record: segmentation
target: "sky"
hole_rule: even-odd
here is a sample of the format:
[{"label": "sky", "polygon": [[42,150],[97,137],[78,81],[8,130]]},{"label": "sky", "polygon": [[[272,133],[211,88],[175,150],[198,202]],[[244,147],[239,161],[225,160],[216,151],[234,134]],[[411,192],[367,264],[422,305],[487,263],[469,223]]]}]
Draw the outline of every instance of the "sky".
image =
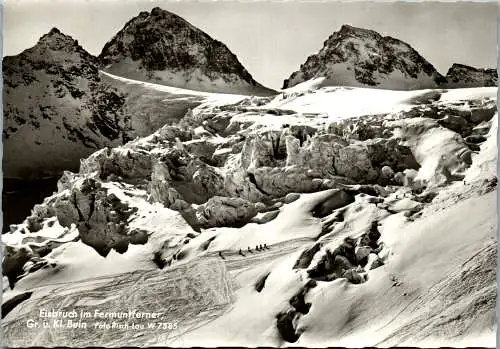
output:
[{"label": "sky", "polygon": [[6,0],[4,4],[4,36],[3,55],[15,55],[34,45],[40,37],[54,27],[78,40],[85,49],[96,56],[102,48],[124,25],[127,21],[142,11],[148,11],[157,6],[179,15],[214,38],[225,43],[257,81],[271,88],[281,88],[283,81],[305,61],[307,57],[322,48],[324,41],[344,24],[371,29],[407,42],[443,74],[456,62],[481,68],[497,66],[497,2],[388,2],[290,1],[210,1],[90,0]]}]

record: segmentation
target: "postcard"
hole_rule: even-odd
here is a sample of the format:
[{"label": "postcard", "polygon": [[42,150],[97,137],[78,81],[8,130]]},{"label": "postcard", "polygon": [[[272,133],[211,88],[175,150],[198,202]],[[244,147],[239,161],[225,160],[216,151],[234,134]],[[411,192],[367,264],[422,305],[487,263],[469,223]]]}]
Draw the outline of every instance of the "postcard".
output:
[{"label": "postcard", "polygon": [[496,347],[497,182],[497,2],[258,1],[8,0],[3,5],[3,121],[2,340],[5,347],[354,347]]}]

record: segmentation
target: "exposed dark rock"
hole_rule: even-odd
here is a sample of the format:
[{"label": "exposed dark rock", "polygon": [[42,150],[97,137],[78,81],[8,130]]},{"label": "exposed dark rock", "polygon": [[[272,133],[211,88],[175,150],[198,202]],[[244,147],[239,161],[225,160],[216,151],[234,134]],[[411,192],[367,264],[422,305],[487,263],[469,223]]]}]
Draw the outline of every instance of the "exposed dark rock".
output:
[{"label": "exposed dark rock", "polygon": [[346,278],[350,283],[355,284],[360,284],[365,282],[366,280],[364,276],[362,276],[356,271],[352,269],[350,270],[348,270],[343,273],[342,277]]},{"label": "exposed dark rock", "polygon": [[356,252],[356,258],[360,266],[365,267],[368,262],[368,259],[371,252],[372,254],[373,249],[369,246],[362,246],[358,248]]},{"label": "exposed dark rock", "polygon": [[489,121],[491,120],[497,111],[497,107],[495,103],[489,103],[491,104],[472,107],[471,108],[471,121],[476,124],[478,124],[482,122]]},{"label": "exposed dark rock", "polygon": [[315,243],[313,246],[304,250],[299,257],[293,267],[293,269],[304,269],[308,268],[315,254],[319,251],[321,247],[319,243]]},{"label": "exposed dark rock", "polygon": [[454,63],[447,72],[446,77],[447,82],[443,85],[448,88],[459,88],[480,87],[497,86],[498,82],[498,74],[496,69],[480,69],[462,64]]},{"label": "exposed dark rock", "polygon": [[378,244],[377,242],[381,235],[379,231],[378,230],[378,223],[377,221],[373,221],[370,227],[370,229],[367,233],[363,234],[360,240],[360,246],[368,246],[374,249],[378,248]]},{"label": "exposed dark rock", "polygon": [[300,194],[296,193],[288,193],[284,199],[284,203],[288,204],[293,202],[299,199],[300,198]]},{"label": "exposed dark rock", "polygon": [[378,268],[381,266],[385,265],[384,264],[383,260],[380,258],[376,258],[378,259],[375,259],[373,263],[371,265],[370,270]]},{"label": "exposed dark rock", "polygon": [[438,123],[442,126],[451,130],[458,133],[464,137],[470,134],[472,130],[472,126],[468,123],[466,118],[460,116],[450,115],[445,115],[443,118],[438,120]]},{"label": "exposed dark rock", "polygon": [[24,272],[23,268],[26,262],[32,259],[33,254],[30,250],[25,247],[16,247],[5,245],[3,251],[2,272],[8,279],[10,288],[13,289],[18,277]]},{"label": "exposed dark rock", "polygon": [[280,313],[276,316],[276,325],[279,333],[284,341],[291,343],[295,343],[299,339],[299,335],[297,335],[293,322],[297,314],[297,312],[291,309],[287,311]]},{"label": "exposed dark rock", "polygon": [[17,306],[26,300],[30,298],[33,293],[34,292],[23,292],[25,293],[18,294],[3,303],[2,304],[1,314],[3,318]]},{"label": "exposed dark rock", "polygon": [[267,273],[259,278],[256,283],[255,286],[255,288],[257,292],[261,292],[265,285],[265,283],[267,279],[270,274],[270,272]]},{"label": "exposed dark rock", "polygon": [[343,243],[332,252],[327,250],[325,254],[315,267],[312,269],[308,270],[309,277],[321,280],[332,280],[341,276],[347,270],[354,268],[357,264],[355,249],[355,241],[350,238],[346,238]]},{"label": "exposed dark rock", "polygon": [[306,303],[305,300],[305,296],[308,290],[306,288],[302,288],[301,290],[290,299],[290,305],[295,308],[298,312],[302,314],[306,314],[308,313],[311,306],[311,303]]},{"label": "exposed dark rock", "polygon": [[162,258],[162,252],[160,251],[156,251],[153,256],[153,262],[159,267],[157,268],[163,269],[167,264],[166,260]]},{"label": "exposed dark rock", "polygon": [[196,215],[200,226],[204,228],[227,226],[232,227],[241,227],[248,223],[257,213],[257,211],[254,204],[240,198],[232,198],[215,196],[211,198],[204,204],[198,207]]},{"label": "exposed dark rock", "polygon": [[344,190],[335,190],[330,196],[320,203],[314,207],[312,212],[314,217],[318,217],[321,218],[326,216],[330,214],[335,210],[339,208],[343,207],[355,201],[354,197],[348,193]]}]

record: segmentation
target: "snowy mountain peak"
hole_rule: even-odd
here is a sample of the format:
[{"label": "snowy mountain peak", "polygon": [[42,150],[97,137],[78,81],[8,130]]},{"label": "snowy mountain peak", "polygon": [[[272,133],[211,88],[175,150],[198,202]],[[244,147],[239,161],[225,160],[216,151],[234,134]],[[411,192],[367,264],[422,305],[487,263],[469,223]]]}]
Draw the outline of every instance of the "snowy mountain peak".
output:
[{"label": "snowy mountain peak", "polygon": [[446,76],[447,82],[446,87],[451,88],[481,87],[490,87],[497,86],[498,82],[498,74],[496,69],[481,69],[458,63],[454,63],[447,72]]},{"label": "snowy mountain peak", "polygon": [[37,70],[42,70],[50,74],[65,74],[67,80],[80,77],[96,77],[98,73],[97,58],[89,53],[79,45],[78,41],[63,33],[58,28],[52,28],[49,32],[41,37],[35,46],[27,49],[15,56],[6,56],[3,60],[3,72],[5,84],[15,87],[20,84],[27,85],[34,80],[34,76]]},{"label": "snowy mountain peak", "polygon": [[339,31],[335,32],[325,41],[322,49],[316,54],[309,56],[304,64],[285,81],[283,88],[289,88],[305,81],[315,78],[325,78],[324,85],[335,86],[348,86],[371,87],[402,90],[434,88],[444,81],[444,77],[437,72],[435,68],[407,43],[388,36],[383,36],[375,31],[367,29],[354,27],[349,25],[343,25]]},{"label": "snowy mountain peak", "polygon": [[116,34],[104,47],[99,57],[108,72],[124,77],[171,86],[211,92],[222,92],[268,94],[272,92],[256,82],[231,51],[222,43],[214,39],[182,18],[168,11],[156,7],[150,12],[143,12],[126,23],[123,29]]},{"label": "snowy mountain peak", "polygon": [[61,173],[63,169],[74,169],[78,167],[79,158],[86,156],[95,150],[108,145],[119,144],[120,131],[118,113],[123,103],[122,97],[102,82],[98,71],[98,60],[84,49],[71,37],[54,28],[50,32],[41,37],[36,45],[15,56],[8,56],[3,59],[4,97],[4,117],[3,142],[5,154],[3,161],[4,176],[14,178],[36,178]]}]

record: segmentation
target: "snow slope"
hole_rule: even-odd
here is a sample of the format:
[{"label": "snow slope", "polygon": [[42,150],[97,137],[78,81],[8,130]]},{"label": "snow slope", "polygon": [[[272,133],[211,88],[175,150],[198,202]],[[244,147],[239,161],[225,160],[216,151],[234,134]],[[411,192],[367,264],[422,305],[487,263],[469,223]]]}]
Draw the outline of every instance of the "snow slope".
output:
[{"label": "snow slope", "polygon": [[[425,346],[430,347],[471,345],[494,346],[496,329],[494,300],[495,296],[496,216],[495,192],[482,197],[469,199],[449,207],[445,203],[426,212],[419,221],[393,226],[388,222],[382,225],[382,239],[389,233],[398,235],[398,243],[390,246],[391,254],[386,265],[368,273],[368,281],[360,285],[351,285],[343,278],[332,282],[321,282],[306,296],[306,301],[312,304],[309,312],[298,319],[296,327],[302,334],[294,346],[305,347],[345,346],[349,347],[392,346]],[[280,346],[291,343],[283,343],[275,327],[275,315],[289,306],[288,302],[305,283],[303,274],[292,268],[299,255],[295,253],[279,259],[272,264],[260,263],[236,276],[242,283],[237,302],[229,312],[210,324],[194,331],[169,345],[195,346]],[[264,275],[271,271],[261,294],[254,289],[254,283],[259,275]],[[459,278],[461,273],[475,280],[468,281]],[[457,326],[455,320],[459,315],[463,316]]]},{"label": "snow slope", "polygon": [[390,263],[370,273],[368,281],[358,287],[339,282],[334,288],[321,283],[306,300],[312,303],[311,311],[300,320],[297,327],[305,330],[296,345],[309,347],[328,346],[425,346],[429,347],[475,345],[490,347],[494,346],[496,329],[495,312],[496,208],[496,196],[494,192],[483,197],[467,199],[455,205],[445,201],[440,207],[433,207],[434,211],[427,210],[418,221],[397,226],[382,226],[382,240],[386,233],[397,234],[397,243],[391,245]]}]

